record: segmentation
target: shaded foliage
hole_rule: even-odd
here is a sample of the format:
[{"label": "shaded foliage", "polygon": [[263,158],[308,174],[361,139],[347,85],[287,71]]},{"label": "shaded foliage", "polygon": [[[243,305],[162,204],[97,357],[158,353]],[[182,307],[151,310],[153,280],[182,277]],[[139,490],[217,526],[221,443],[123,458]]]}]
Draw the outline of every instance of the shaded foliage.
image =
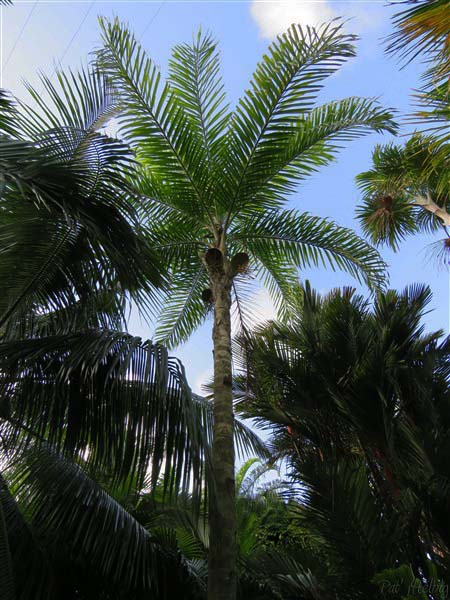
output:
[{"label": "shaded foliage", "polygon": [[293,511],[293,521],[304,530],[314,556],[327,565],[326,575],[312,568],[325,594],[337,594],[341,597],[379,597],[380,589],[374,579],[379,572],[406,564],[424,588],[431,577],[447,582],[449,574],[448,497],[449,390],[449,345],[439,332],[425,334],[421,320],[430,298],[430,291],[424,286],[410,287],[400,294],[393,291],[377,294],[373,307],[351,290],[335,291],[322,298],[307,286],[293,293],[289,319],[264,326],[244,345],[250,370],[249,379],[243,379],[238,407],[242,415],[255,417],[261,426],[271,431],[275,451],[286,459],[292,484],[298,486],[302,498]]}]

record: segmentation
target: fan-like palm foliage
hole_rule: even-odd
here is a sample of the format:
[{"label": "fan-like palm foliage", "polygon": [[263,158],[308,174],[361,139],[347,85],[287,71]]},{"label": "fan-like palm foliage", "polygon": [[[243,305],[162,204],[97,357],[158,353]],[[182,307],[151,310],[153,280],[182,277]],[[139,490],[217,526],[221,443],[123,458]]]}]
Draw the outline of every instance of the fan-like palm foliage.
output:
[{"label": "fan-like palm foliage", "polygon": [[400,294],[392,291],[377,294],[373,308],[351,290],[337,291],[322,299],[307,287],[293,294],[289,319],[262,327],[243,347],[249,371],[239,404],[241,413],[259,420],[260,424],[272,431],[275,448],[290,461],[292,481],[299,485],[302,493],[292,521],[304,530],[318,563],[328,565],[325,574],[312,569],[323,589],[335,595],[352,598],[379,598],[380,590],[374,579],[377,573],[403,564],[410,565],[415,577],[425,585],[432,578],[448,579],[450,560],[450,539],[448,535],[448,444],[450,437],[448,376],[450,360],[448,339],[440,342],[440,332],[425,334],[420,321],[430,297],[430,290],[417,285]]},{"label": "fan-like palm foliage", "polygon": [[417,232],[443,230],[445,234],[445,239],[437,242],[436,250],[439,258],[446,262],[449,237],[450,216],[449,212],[450,192],[450,162],[440,150],[434,148],[428,137],[415,135],[403,146],[395,145],[377,146],[372,155],[373,164],[371,169],[357,176],[357,183],[363,193],[363,203],[358,207],[357,214],[364,231],[375,244],[387,244],[396,250],[402,239]]},{"label": "fan-like palm foliage", "polygon": [[210,510],[209,598],[234,598],[234,540],[235,534],[233,433],[231,379],[230,315],[233,302],[245,327],[246,305],[240,290],[248,268],[266,283],[278,300],[296,278],[296,268],[321,263],[346,270],[375,286],[382,282],[383,265],[378,254],[349,230],[339,228],[330,221],[282,208],[286,198],[301,180],[332,160],[341,144],[371,131],[394,131],[390,113],[380,108],[376,101],[352,97],[320,106],[316,99],[327,78],[354,54],[353,37],[344,33],[337,23],[316,30],[295,26],[276,40],[257,67],[249,88],[232,112],[225,102],[217,46],[210,36],[199,34],[192,43],[174,47],[167,81],[162,83],[160,71],[129,31],[118,22],[102,21],[104,47],[97,53],[98,65],[115,87],[121,99],[120,132],[135,150],[140,167],[136,186],[141,195],[137,200],[153,246],[165,257],[169,276],[168,294],[163,297],[158,339],[173,346],[187,338],[204,320],[210,306],[214,311],[214,424],[213,459],[215,482],[215,501]]}]

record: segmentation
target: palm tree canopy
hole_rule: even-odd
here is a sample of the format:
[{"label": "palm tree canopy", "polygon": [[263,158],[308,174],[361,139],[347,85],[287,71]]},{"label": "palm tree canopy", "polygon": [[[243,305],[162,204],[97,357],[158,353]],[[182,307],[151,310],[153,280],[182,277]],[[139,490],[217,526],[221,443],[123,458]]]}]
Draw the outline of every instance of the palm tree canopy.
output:
[{"label": "palm tree canopy", "polygon": [[435,147],[429,137],[416,134],[403,146],[393,144],[376,147],[372,154],[372,169],[357,175],[357,184],[363,194],[363,200],[356,213],[364,231],[375,244],[387,244],[396,250],[402,239],[411,234],[418,232],[442,230],[450,224],[449,208],[450,196],[450,163],[440,149]]},{"label": "palm tree canopy", "polygon": [[318,585],[339,596],[379,598],[380,592],[374,578],[378,572],[409,564],[422,584],[430,577],[447,581],[450,547],[448,508],[449,470],[448,466],[449,404],[449,339],[441,339],[442,332],[426,333],[421,321],[432,295],[426,286],[412,286],[403,292],[377,293],[373,305],[350,289],[336,290],[323,297],[306,286],[293,292],[288,319],[261,326],[242,346],[245,356],[245,372],[237,406],[239,414],[257,419],[260,425],[271,433],[271,441],[277,453],[287,459],[292,488],[297,486],[300,496],[299,507],[294,510],[293,521],[303,528],[305,540],[319,565],[327,564],[325,573],[313,563],[312,574],[318,576]]},{"label": "palm tree canopy", "polygon": [[418,110],[413,114],[414,122],[425,126],[428,134],[433,133],[433,137],[429,141],[434,155],[438,149],[443,161],[449,161],[450,120],[450,0],[403,0],[397,3],[406,7],[394,16],[394,24],[397,29],[389,38],[388,52],[399,54],[408,63],[419,55],[425,60],[428,66],[423,76],[424,86],[415,96],[419,106]]},{"label": "palm tree canopy", "polygon": [[125,144],[99,131],[118,110],[115,95],[102,76],[87,72],[76,74],[58,73],[58,86],[44,76],[43,84],[51,99],[47,103],[35,89],[29,88],[37,108],[15,102],[3,92],[0,98],[2,113],[0,122],[1,226],[2,253],[0,263],[0,278],[5,288],[0,301],[0,330],[5,337],[9,329],[12,337],[19,323],[30,331],[31,317],[50,312],[69,328],[90,305],[92,315],[97,314],[96,324],[117,323],[117,318],[124,315],[125,300],[131,296],[145,307],[145,299],[154,293],[155,286],[162,283],[156,255],[139,231],[136,212],[130,200],[129,178],[133,168],[129,151]]},{"label": "palm tree canopy", "polygon": [[[170,294],[164,297],[158,337],[172,346],[186,339],[207,313],[201,291],[210,287],[203,258],[208,248],[225,244],[228,257],[249,255],[252,272],[267,284],[272,292],[283,293],[296,278],[296,267],[321,264],[344,269],[373,286],[382,284],[384,265],[378,254],[352,232],[324,219],[283,209],[287,195],[294,191],[298,183],[334,159],[340,146],[347,141],[372,131],[395,131],[391,113],[381,108],[375,100],[352,97],[322,105],[317,105],[317,98],[326,80],[347,60],[354,56],[354,37],[343,32],[341,25],[331,24],[317,30],[295,26],[276,40],[257,67],[248,89],[232,111],[227,104],[220,75],[219,54],[215,41],[208,35],[198,34],[191,43],[174,47],[167,80],[163,83],[157,66],[144,52],[133,35],[117,21],[101,20],[104,45],[97,54],[98,64],[115,88],[122,102],[119,118],[122,136],[133,146],[140,165],[136,186],[139,194],[137,201],[153,247],[160,251],[168,265]],[[239,302],[242,276],[232,282],[238,313],[243,314],[245,293]]]}]

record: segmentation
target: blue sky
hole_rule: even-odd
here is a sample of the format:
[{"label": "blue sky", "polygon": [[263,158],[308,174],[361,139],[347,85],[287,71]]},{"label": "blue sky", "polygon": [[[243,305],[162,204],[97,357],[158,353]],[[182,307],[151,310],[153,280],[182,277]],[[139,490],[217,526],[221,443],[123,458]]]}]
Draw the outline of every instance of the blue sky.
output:
[{"label": "blue sky", "polygon": [[[75,67],[88,61],[90,51],[99,45],[98,15],[116,16],[129,24],[153,58],[165,72],[171,47],[178,42],[189,40],[199,27],[212,31],[219,41],[222,52],[224,79],[230,102],[235,103],[246,86],[256,63],[267,48],[271,38],[293,22],[315,24],[341,14],[348,19],[347,29],[359,35],[358,56],[330,79],[321,99],[328,100],[354,95],[378,97],[383,105],[397,110],[400,118],[411,106],[410,97],[411,89],[418,86],[421,66],[416,64],[400,71],[397,60],[385,56],[381,41],[391,30],[390,19],[394,9],[381,2],[277,1],[212,2],[66,1],[28,0],[3,9],[2,32],[3,86],[26,100],[23,78],[37,84],[39,70],[51,75],[56,64]],[[354,180],[356,174],[370,167],[371,150],[377,142],[389,141],[390,136],[372,135],[349,144],[340,154],[337,161],[303,184],[289,200],[289,206],[333,219],[340,224],[359,230],[354,215],[359,196]],[[449,274],[427,261],[426,247],[435,238],[424,235],[405,241],[397,254],[383,250],[382,254],[389,264],[390,286],[398,289],[415,282],[427,282],[433,290],[432,312],[425,318],[428,328],[449,330]],[[173,352],[183,361],[192,386],[196,391],[211,372],[211,324],[209,320],[184,346]],[[324,291],[339,285],[356,284],[348,275],[318,269],[302,272],[302,278],[309,278],[313,286]],[[145,338],[152,335],[152,325],[142,323],[134,313],[130,322],[130,331]],[[260,290],[255,293],[261,318],[272,316],[272,308],[267,294]],[[403,126],[401,133],[408,134],[410,126]]]}]

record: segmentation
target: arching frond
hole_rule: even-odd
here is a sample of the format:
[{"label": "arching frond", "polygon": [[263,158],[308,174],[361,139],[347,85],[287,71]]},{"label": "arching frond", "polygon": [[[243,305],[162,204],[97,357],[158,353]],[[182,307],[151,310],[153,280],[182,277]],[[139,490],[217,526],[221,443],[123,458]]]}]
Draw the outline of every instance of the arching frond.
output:
[{"label": "arching frond", "polygon": [[155,334],[157,340],[171,348],[187,340],[194,330],[203,323],[209,312],[202,298],[202,291],[210,286],[209,279],[204,265],[199,261],[191,265],[189,269],[185,269],[174,273],[172,284],[168,295],[163,298],[160,315],[158,320],[159,324]]},{"label": "arching frond", "polygon": [[[93,299],[98,289],[113,290],[110,299],[120,313],[124,297],[131,295],[143,305],[154,290],[154,285],[161,282],[156,256],[137,228],[137,215],[129,199],[130,188],[127,179],[130,172],[130,155],[127,147],[122,143],[97,133],[94,129],[108,112],[109,101],[95,83],[89,88],[91,77],[85,73],[80,79],[85,83],[72,105],[65,94],[52,89],[56,113],[48,111],[45,119],[28,120],[22,115],[16,121],[27,123],[28,139],[1,138],[0,167],[4,186],[0,203],[3,215],[0,231],[3,249],[0,261],[0,275],[7,291],[0,302],[0,319],[3,327],[11,319],[22,320],[34,310],[70,309],[81,297]],[[65,117],[71,123],[65,127],[58,126]],[[43,128],[51,125],[57,126],[50,131]]]},{"label": "arching frond", "polygon": [[[105,591],[126,593],[134,592],[149,593],[158,591],[162,597],[168,597],[164,584],[164,572],[173,568],[177,562],[176,557],[160,546],[155,538],[119,504],[80,468],[44,446],[39,448],[32,447],[20,455],[16,455],[7,472],[7,478],[22,513],[27,515],[29,524],[44,550],[56,578],[58,565],[65,565],[64,586],[68,592],[72,588],[83,594],[87,591],[85,585],[89,586],[90,575],[95,574],[94,584]],[[24,591],[21,597],[42,600],[48,598],[50,590],[34,588],[35,596]],[[30,577],[36,577],[36,573],[30,573]]]},{"label": "arching frond", "polygon": [[24,101],[20,102],[21,116],[17,124],[24,135],[28,138],[35,139],[41,132],[62,129],[70,129],[80,132],[85,137],[93,133],[101,131],[117,114],[119,110],[118,97],[110,83],[99,71],[87,70],[82,69],[78,72],[70,71],[63,71],[58,69],[55,73],[57,83],[53,83],[52,79],[44,74],[40,76],[41,90],[27,83],[26,87],[33,102],[32,106]]},{"label": "arching frond", "polygon": [[448,24],[450,20],[450,5],[448,0],[405,0],[397,4],[405,6],[402,10],[395,14],[393,22],[397,30],[388,38],[388,52],[400,54],[401,58],[408,62],[422,54],[427,60],[433,63],[434,77],[441,78],[450,73],[450,33]]},{"label": "arching frond", "polygon": [[229,187],[225,193],[234,192],[226,211],[233,215],[244,192],[259,150],[269,152],[272,146],[275,156],[280,145],[284,146],[299,115],[305,115],[311,110],[325,79],[338,69],[341,64],[354,55],[353,43],[356,38],[342,33],[342,26],[334,23],[316,30],[307,26],[303,28],[295,24],[271,45],[269,52],[256,68],[249,90],[239,102],[230,124],[230,138],[228,143],[226,160],[233,159],[228,168]]},{"label": "arching frond", "polygon": [[159,69],[146,55],[134,36],[116,20],[112,22],[102,19],[101,23],[104,46],[98,53],[97,58],[99,66],[116,88],[122,102],[122,110],[119,119],[123,135],[137,147],[139,160],[149,171],[160,187],[170,186],[173,204],[208,219],[213,223],[206,194],[208,170],[205,155],[203,140],[195,135],[195,131],[190,125],[190,118],[176,98],[168,82],[161,85]]},{"label": "arching frond", "polygon": [[380,286],[383,281],[385,267],[380,255],[350,230],[339,227],[327,220],[294,211],[273,211],[247,224],[246,228],[239,228],[233,235],[258,261],[259,255],[263,265],[266,257],[283,265],[295,264],[298,268],[321,264],[334,268],[338,267],[347,271],[357,278],[363,279],[371,286]]},{"label": "arching frond", "polygon": [[63,451],[69,456],[85,456],[88,464],[111,472],[117,483],[134,475],[142,482],[151,469],[153,486],[163,473],[168,494],[193,486],[196,490],[203,477],[202,458],[206,445],[181,367],[176,360],[168,358],[165,349],[126,334],[97,330],[24,341],[23,340],[0,343],[0,382],[3,413],[5,419],[4,436],[13,445],[43,439],[55,449]]},{"label": "arching frond", "polygon": [[396,131],[392,119],[392,113],[381,108],[376,101],[362,98],[348,98],[337,102],[333,102],[314,108],[302,117],[297,116],[284,136],[278,143],[261,143],[255,151],[251,166],[247,168],[246,179],[233,214],[245,213],[249,206],[270,208],[284,202],[286,195],[294,191],[299,182],[333,160],[343,143],[365,135],[371,132]]},{"label": "arching frond", "polygon": [[202,139],[206,152],[206,158],[209,169],[217,168],[217,159],[222,146],[221,139],[225,132],[230,116],[227,105],[224,104],[225,94],[220,74],[219,54],[216,43],[209,34],[204,36],[200,30],[190,44],[181,44],[174,47],[171,59],[169,63],[169,82],[176,95],[179,103],[191,119],[191,128],[195,130],[197,136]]}]

